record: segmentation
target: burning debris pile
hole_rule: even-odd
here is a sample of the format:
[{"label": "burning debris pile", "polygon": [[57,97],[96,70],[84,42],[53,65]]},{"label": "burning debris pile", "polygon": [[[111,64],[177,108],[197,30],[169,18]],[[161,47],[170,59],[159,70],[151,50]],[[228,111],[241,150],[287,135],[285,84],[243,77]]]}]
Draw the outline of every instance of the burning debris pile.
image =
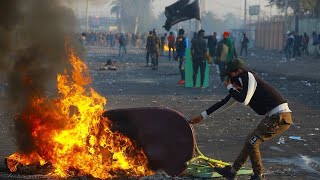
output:
[{"label": "burning debris pile", "polygon": [[72,37],[75,22],[72,11],[60,5],[59,1],[43,0],[26,1],[22,0],[1,0],[0,21],[1,42],[0,47],[0,67],[1,73],[6,74],[9,91],[8,96],[10,100],[9,106],[11,111],[17,113],[15,120],[17,146],[19,151],[6,158],[7,168],[12,172],[32,174],[41,173],[58,177],[79,176],[91,176],[97,178],[108,178],[122,176],[141,176],[153,174],[147,167],[148,161],[142,149],[134,144],[129,138],[111,129],[111,120],[101,116],[107,100],[89,86],[91,80],[88,74],[88,68],[78,56],[75,43]]},{"label": "burning debris pile", "polygon": [[111,122],[106,118],[101,116],[106,99],[90,88],[87,92],[85,86],[91,82],[87,75],[88,71],[86,65],[71,50],[70,55],[70,61],[74,69],[70,77],[67,73],[58,75],[58,83],[59,97],[51,100],[45,97],[38,97],[34,99],[30,107],[24,111],[17,117],[17,121],[21,121],[26,124],[31,128],[32,135],[34,142],[35,150],[29,154],[16,153],[7,158],[7,165],[11,172],[16,172],[19,165],[39,166],[50,165],[53,169],[52,175],[61,177],[85,175],[91,175],[97,178],[109,178],[120,175],[137,176],[147,175],[152,173],[147,167],[147,159],[141,148],[137,148],[129,138],[111,130]]}]

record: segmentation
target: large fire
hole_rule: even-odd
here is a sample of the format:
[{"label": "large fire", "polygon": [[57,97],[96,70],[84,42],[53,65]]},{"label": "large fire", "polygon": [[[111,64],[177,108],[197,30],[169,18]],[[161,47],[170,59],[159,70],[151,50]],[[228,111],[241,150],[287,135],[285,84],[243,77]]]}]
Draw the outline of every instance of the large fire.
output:
[{"label": "large fire", "polygon": [[47,97],[35,97],[32,101],[30,107],[19,115],[18,119],[31,126],[35,149],[32,153],[28,154],[15,153],[7,158],[7,165],[11,172],[17,171],[18,165],[29,166],[35,165],[40,167],[49,163],[53,170],[47,175],[62,177],[87,175],[103,179],[116,177],[120,175],[131,176],[141,176],[153,174],[147,167],[147,159],[141,148],[139,148],[127,137],[110,129],[111,125],[111,121],[101,116],[106,103],[106,99],[100,95],[93,89],[87,86],[91,83],[87,67],[76,54],[73,50],[68,50],[70,62],[72,66],[72,76],[68,75],[67,70],[62,74],[58,74],[57,79],[57,86],[59,93],[57,98],[51,99]]}]

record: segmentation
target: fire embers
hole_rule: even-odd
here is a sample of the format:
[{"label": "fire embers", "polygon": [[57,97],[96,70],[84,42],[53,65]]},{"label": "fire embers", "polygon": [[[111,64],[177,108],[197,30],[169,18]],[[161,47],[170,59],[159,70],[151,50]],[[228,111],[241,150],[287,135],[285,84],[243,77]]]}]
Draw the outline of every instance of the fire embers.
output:
[{"label": "fire embers", "polygon": [[17,120],[31,128],[31,134],[33,141],[33,149],[32,153],[16,153],[10,156],[6,160],[7,166],[10,171],[28,174],[36,174],[38,173],[60,177],[79,176],[90,176],[103,179],[124,176],[144,176],[154,173],[148,169],[148,161],[142,149],[134,144],[129,138],[119,133],[111,130],[111,120],[101,116],[104,107],[106,103],[106,99],[89,87],[90,79],[87,66],[77,57],[73,50],[68,50],[70,54],[70,63],[73,67],[71,73],[66,72],[57,76],[57,88],[59,92],[56,98],[50,99],[47,97],[33,97],[32,102],[29,107],[22,111]]},{"label": "fire embers", "polygon": [[[26,156],[18,153],[15,153],[5,159],[5,163],[10,172],[18,172],[23,174],[27,174],[34,173],[34,172],[41,173],[38,171],[40,171],[45,168],[46,169],[48,168],[43,166],[47,163],[36,153],[32,153]],[[28,165],[26,166],[24,168],[24,165]],[[34,168],[36,169],[31,169]]]}]

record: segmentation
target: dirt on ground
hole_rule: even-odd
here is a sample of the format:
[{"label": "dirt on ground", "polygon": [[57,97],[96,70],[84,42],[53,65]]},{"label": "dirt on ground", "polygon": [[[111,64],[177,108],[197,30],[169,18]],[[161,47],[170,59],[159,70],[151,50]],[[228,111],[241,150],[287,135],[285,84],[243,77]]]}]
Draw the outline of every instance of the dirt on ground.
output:
[{"label": "dirt on ground", "polygon": [[[294,123],[288,131],[281,135],[284,139],[284,144],[278,144],[280,136],[262,144],[260,149],[262,154],[265,174],[267,179],[317,179],[320,175],[320,121],[320,75],[319,71],[320,59],[318,58],[304,56],[293,61],[287,61],[282,58],[283,55],[277,52],[268,52],[260,50],[250,50],[248,57],[243,57],[249,69],[254,71],[277,88],[286,98],[293,113],[293,119]],[[169,60],[165,55],[160,58],[158,71],[153,70],[149,67],[145,67],[145,50],[130,48],[127,54],[118,58],[117,51],[90,47],[86,61],[90,69],[90,73],[93,78],[93,88],[108,99],[106,110],[122,108],[145,107],[164,107],[176,110],[191,118],[198,115],[207,108],[226,96],[228,92],[220,81],[215,66],[210,64],[210,85],[207,89],[195,88],[186,88],[177,84],[180,77],[178,69],[178,62]],[[201,151],[207,156],[229,162],[233,162],[242,148],[245,138],[263,118],[249,108],[237,103],[230,102],[201,123],[194,126],[197,142]],[[0,129],[1,133],[0,144],[0,157],[2,163],[5,157],[16,151],[15,141],[12,135],[13,124],[9,112],[0,112]],[[98,70],[109,59],[115,62],[116,71]],[[6,97],[1,97],[2,104],[6,101]],[[248,179],[248,176],[243,176],[239,179]],[[250,168],[250,161],[245,165]],[[0,165],[4,170],[4,164]]]}]

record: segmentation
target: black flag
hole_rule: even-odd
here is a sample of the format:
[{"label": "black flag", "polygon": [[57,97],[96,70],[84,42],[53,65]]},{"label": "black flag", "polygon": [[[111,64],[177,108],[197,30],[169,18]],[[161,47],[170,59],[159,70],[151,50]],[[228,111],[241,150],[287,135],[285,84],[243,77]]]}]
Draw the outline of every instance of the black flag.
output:
[{"label": "black flag", "polygon": [[[165,14],[167,18],[165,25],[163,27],[168,31],[170,30],[172,26],[180,22],[194,18],[200,20],[200,14],[199,1],[197,0],[190,4],[188,4],[189,0],[188,1],[184,0],[181,0],[165,8]],[[184,5],[187,4],[189,5]]]},{"label": "black flag", "polygon": [[179,13],[184,7],[188,5],[190,0],[180,0],[175,3],[171,5],[166,7],[165,10],[165,14],[167,18],[167,19],[171,19]]}]

